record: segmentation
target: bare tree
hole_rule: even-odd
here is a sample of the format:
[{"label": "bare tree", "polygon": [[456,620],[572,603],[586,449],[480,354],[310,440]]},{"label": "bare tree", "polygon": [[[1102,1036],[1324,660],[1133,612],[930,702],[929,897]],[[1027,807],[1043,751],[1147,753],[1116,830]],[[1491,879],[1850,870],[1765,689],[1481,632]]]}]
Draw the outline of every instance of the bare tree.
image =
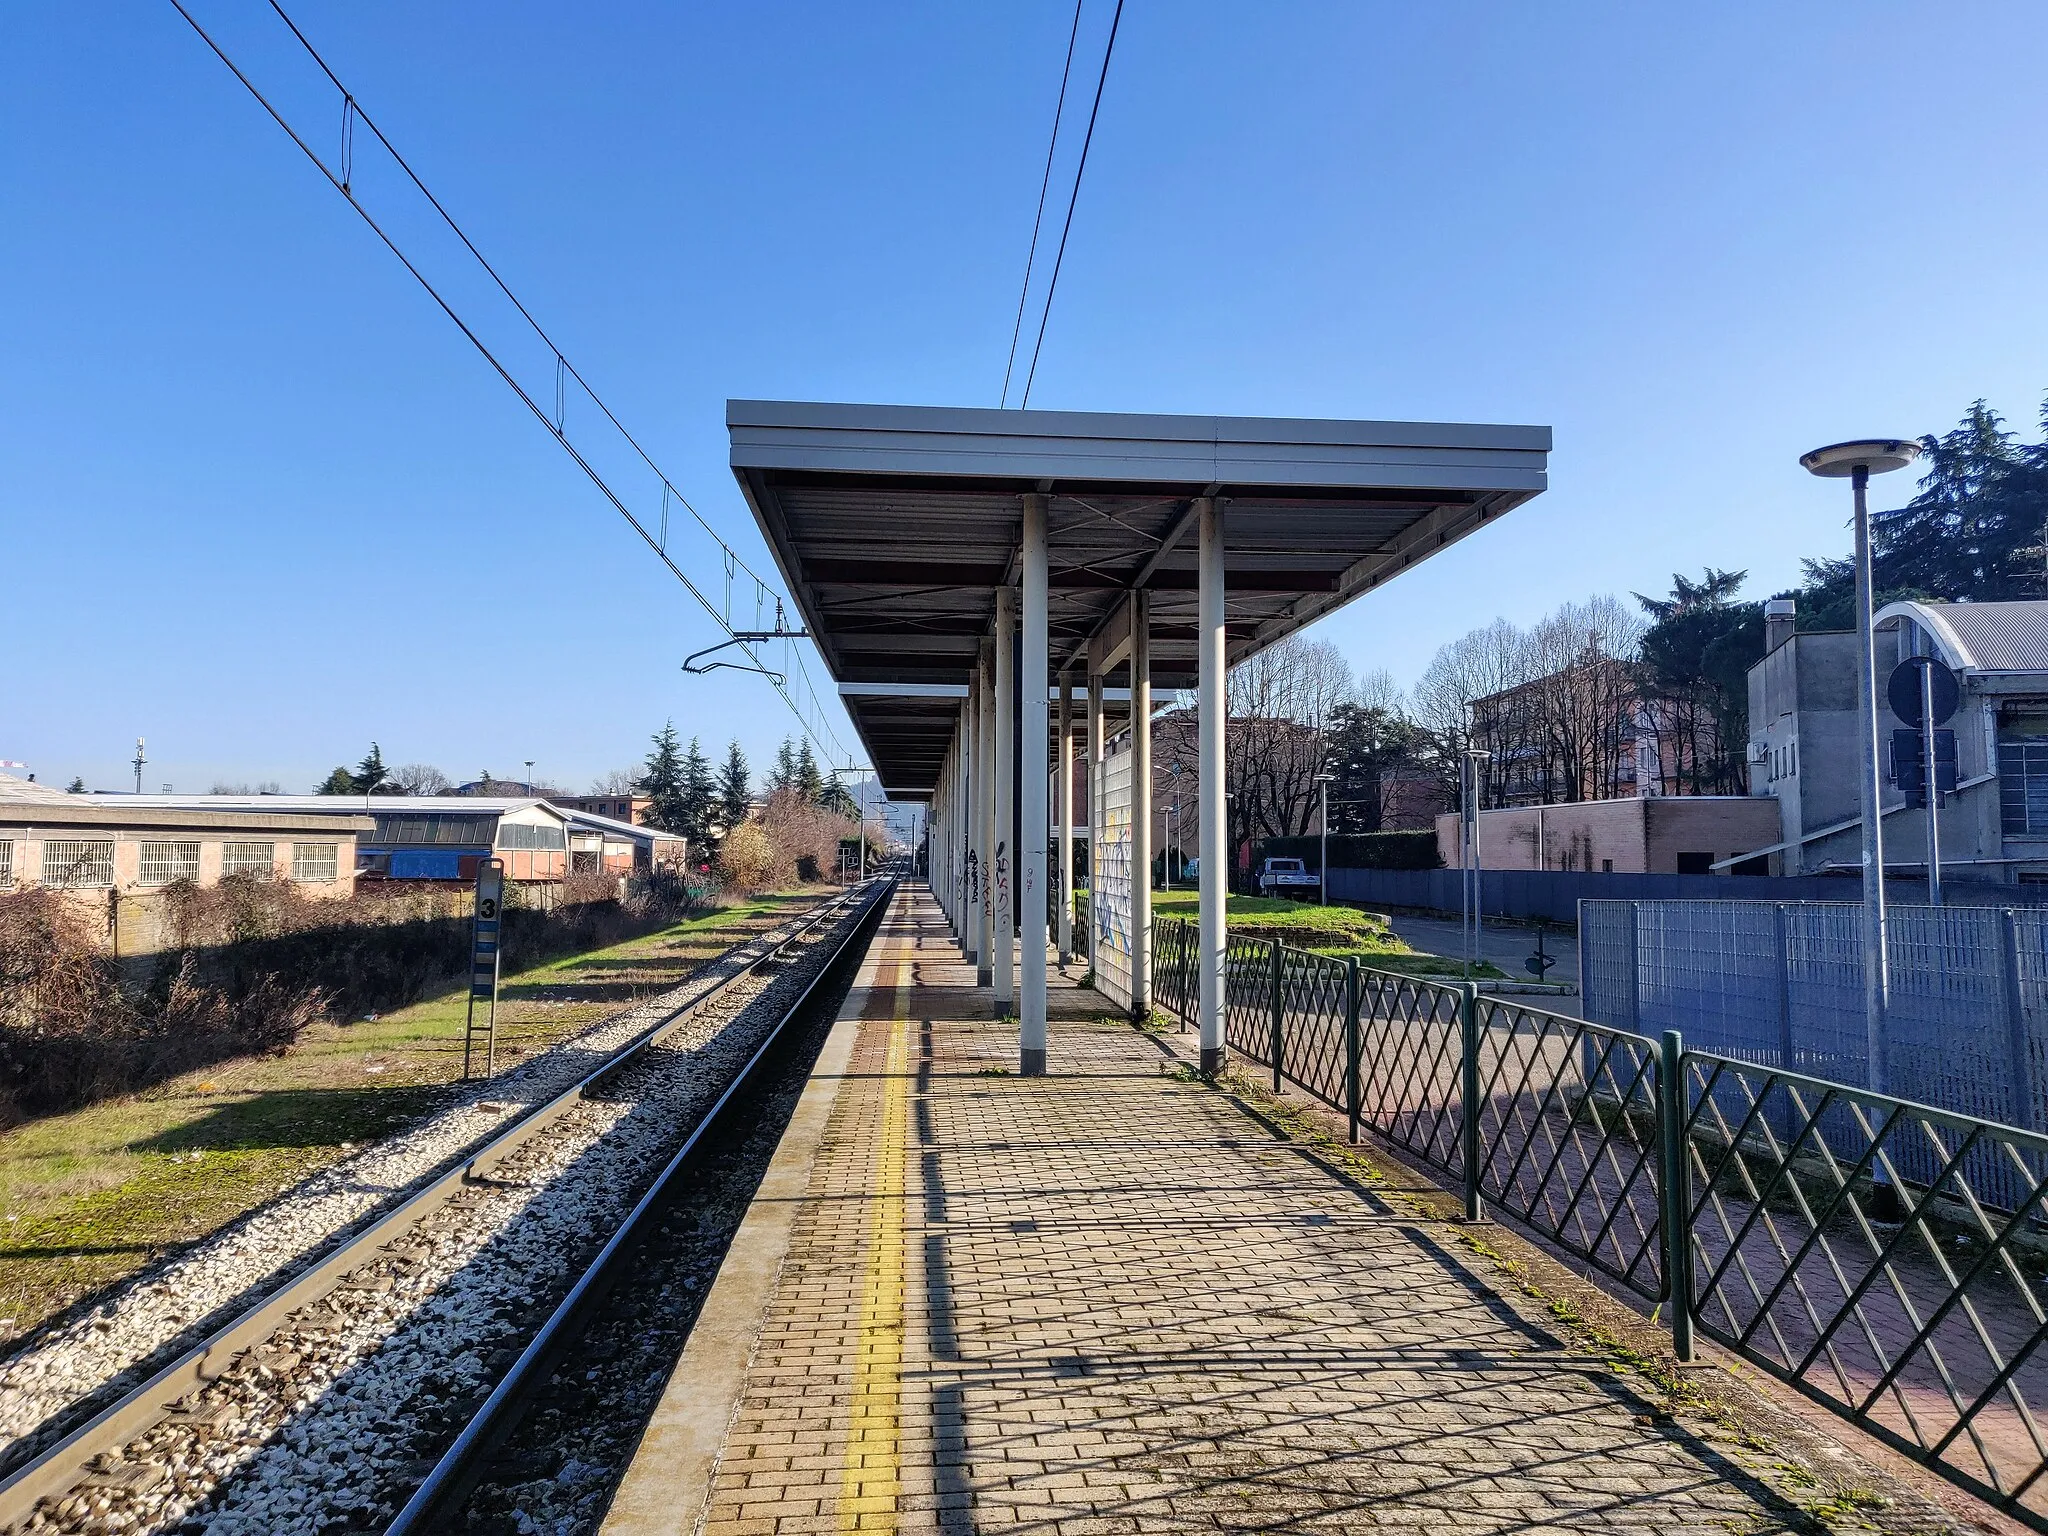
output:
[{"label": "bare tree", "polygon": [[451,782],[445,773],[433,765],[415,762],[401,765],[392,771],[390,781],[401,794],[420,796],[440,795],[451,787]]},{"label": "bare tree", "polygon": [[1334,644],[1294,636],[1271,646],[1231,670],[1227,682],[1226,783],[1233,848],[1253,838],[1305,834],[1312,825],[1318,801],[1318,777],[1327,766],[1331,717],[1337,708],[1352,698],[1354,686],[1350,668]]},{"label": "bare tree", "polygon": [[592,795],[611,796],[628,796],[636,792],[639,779],[638,771],[632,768],[615,768],[594,779],[588,792]]}]

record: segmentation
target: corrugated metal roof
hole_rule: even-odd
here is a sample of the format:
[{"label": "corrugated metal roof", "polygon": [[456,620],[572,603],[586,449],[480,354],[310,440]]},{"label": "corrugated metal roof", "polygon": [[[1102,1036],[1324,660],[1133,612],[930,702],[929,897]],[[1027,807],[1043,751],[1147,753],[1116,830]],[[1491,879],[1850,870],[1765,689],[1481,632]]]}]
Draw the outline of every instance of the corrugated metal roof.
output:
[{"label": "corrugated metal roof", "polygon": [[1873,620],[1882,629],[1901,618],[1910,618],[1935,637],[1950,665],[1971,670],[2006,672],[2048,671],[2048,600],[1942,604],[1904,601],[1887,605]]},{"label": "corrugated metal roof", "polygon": [[498,816],[538,806],[559,817],[568,814],[544,799],[520,797],[360,795],[269,795],[135,794],[95,792],[92,798],[101,803],[169,809],[284,811],[335,814],[387,814],[406,811],[447,815]]}]

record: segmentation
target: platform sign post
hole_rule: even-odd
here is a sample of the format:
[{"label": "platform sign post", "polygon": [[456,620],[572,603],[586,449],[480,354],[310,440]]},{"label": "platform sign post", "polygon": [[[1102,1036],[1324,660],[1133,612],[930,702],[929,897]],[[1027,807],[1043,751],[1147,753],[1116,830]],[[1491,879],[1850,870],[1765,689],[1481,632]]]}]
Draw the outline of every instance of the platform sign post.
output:
[{"label": "platform sign post", "polygon": [[[504,863],[491,857],[481,861],[478,868],[472,922],[472,952],[464,1050],[463,1079],[470,1079],[480,1034],[484,1077],[494,1072],[495,1016],[499,982],[499,961],[504,891]],[[483,1004],[481,1030],[479,1026],[479,1003]]]}]

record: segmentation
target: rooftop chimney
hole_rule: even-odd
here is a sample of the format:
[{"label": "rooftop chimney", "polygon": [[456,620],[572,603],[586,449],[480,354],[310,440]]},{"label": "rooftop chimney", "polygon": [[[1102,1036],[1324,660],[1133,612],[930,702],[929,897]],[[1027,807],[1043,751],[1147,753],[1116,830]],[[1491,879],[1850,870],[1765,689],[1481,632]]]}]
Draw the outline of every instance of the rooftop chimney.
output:
[{"label": "rooftop chimney", "polygon": [[1768,599],[1764,605],[1765,649],[1767,654],[1774,651],[1793,635],[1796,625],[1796,606],[1791,598]]}]

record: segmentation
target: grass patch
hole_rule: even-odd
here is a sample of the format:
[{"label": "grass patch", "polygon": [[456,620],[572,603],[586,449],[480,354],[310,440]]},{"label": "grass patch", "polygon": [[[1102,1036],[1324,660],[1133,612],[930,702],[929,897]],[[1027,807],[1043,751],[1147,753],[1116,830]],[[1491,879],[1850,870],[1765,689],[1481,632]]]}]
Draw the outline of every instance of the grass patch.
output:
[{"label": "grass patch", "polygon": [[[175,1077],[149,1090],[29,1123],[0,1136],[0,1337],[15,1334],[184,1244],[197,1240],[340,1158],[413,1123],[445,1101],[461,1073],[467,987],[459,982],[417,1004],[347,1023],[314,1025],[280,1056],[244,1057]],[[538,964],[503,978],[498,1013],[498,1067],[501,1072],[559,1043],[634,1000],[669,989],[738,939],[771,926],[810,896],[791,893],[766,896],[686,920],[623,943]]]},{"label": "grass patch", "polygon": [[[1461,977],[1466,973],[1460,961],[1416,952],[1392,932],[1385,916],[1352,906],[1303,903],[1281,898],[1232,894],[1227,900],[1226,919],[1231,935],[1279,941],[1292,947],[1338,958],[1356,956],[1362,965],[1411,975],[1433,977]],[[1196,920],[1199,899],[1193,891],[1154,891],[1152,898],[1155,915]],[[1472,973],[1477,978],[1498,979],[1505,973],[1484,962]]]}]

